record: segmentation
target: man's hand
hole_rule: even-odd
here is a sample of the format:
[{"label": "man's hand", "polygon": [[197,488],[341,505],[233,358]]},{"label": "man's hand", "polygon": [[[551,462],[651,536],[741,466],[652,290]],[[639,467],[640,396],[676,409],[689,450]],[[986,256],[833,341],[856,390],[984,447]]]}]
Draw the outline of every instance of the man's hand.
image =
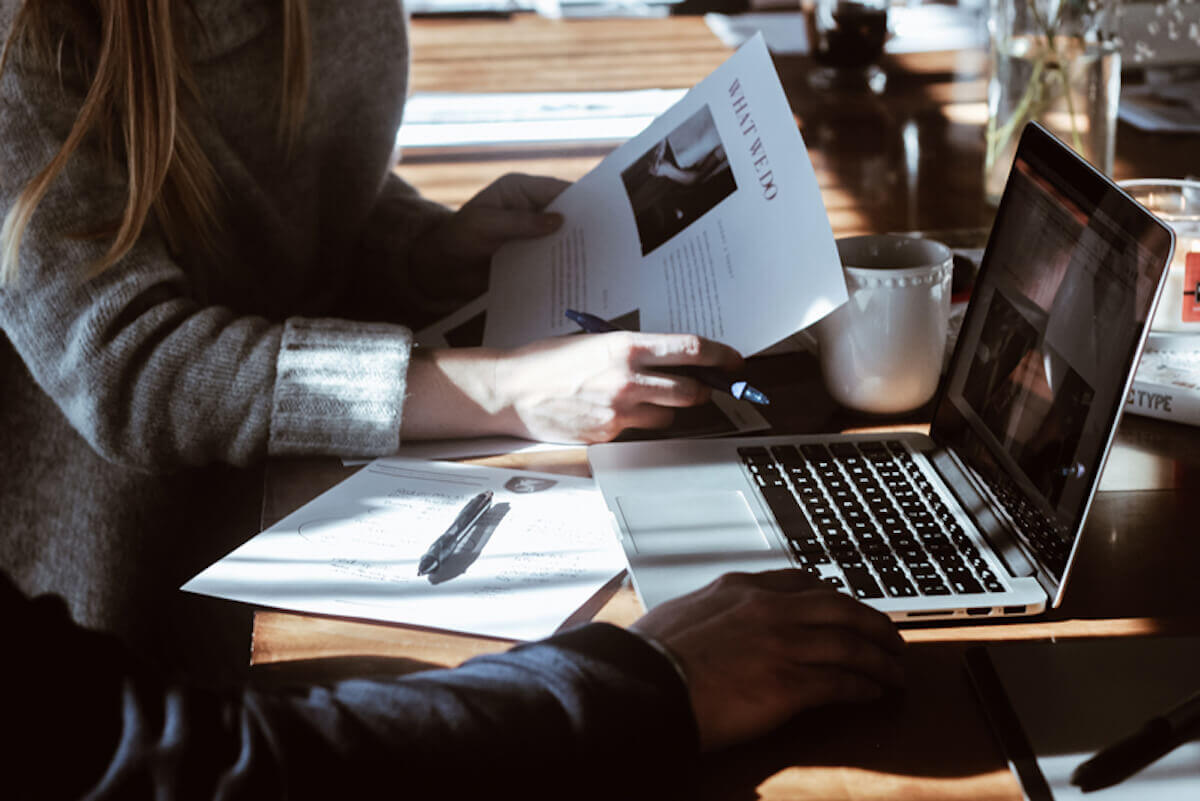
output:
[{"label": "man's hand", "polygon": [[686,674],[703,750],[715,750],[768,732],[803,710],[835,702],[861,702],[878,698],[887,688],[901,686],[902,674],[899,655],[904,643],[886,615],[824,585],[804,572],[791,569],[754,574],[730,573],[699,590],[656,607],[630,627],[670,651]]},{"label": "man's hand", "polygon": [[471,298],[485,290],[491,257],[499,247],[510,240],[540,237],[556,231],[563,223],[560,215],[541,211],[570,183],[556,178],[510,173],[499,178],[465,203],[453,216],[427,234],[415,246],[413,256],[413,273],[420,288],[432,297],[462,296]]}]

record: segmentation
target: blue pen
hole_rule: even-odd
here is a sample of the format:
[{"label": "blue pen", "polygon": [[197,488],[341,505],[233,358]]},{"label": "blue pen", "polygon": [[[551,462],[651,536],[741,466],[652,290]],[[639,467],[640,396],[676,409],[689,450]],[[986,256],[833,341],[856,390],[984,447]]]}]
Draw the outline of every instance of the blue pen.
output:
[{"label": "blue pen", "polygon": [[[671,367],[667,371],[679,372],[694,378],[711,387],[728,393],[736,399],[748,401],[760,405],[768,405],[770,401],[766,395],[743,380],[732,380],[725,374],[713,368],[694,366]],[[606,320],[588,313],[567,309],[564,314],[588,333],[602,333],[622,330]]]}]

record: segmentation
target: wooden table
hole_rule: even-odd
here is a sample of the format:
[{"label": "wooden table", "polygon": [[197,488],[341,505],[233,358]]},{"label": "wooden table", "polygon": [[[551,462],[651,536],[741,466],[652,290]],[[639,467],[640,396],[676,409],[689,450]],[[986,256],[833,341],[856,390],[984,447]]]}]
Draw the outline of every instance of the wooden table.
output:
[{"label": "wooden table", "polygon": [[[1200,596],[1194,576],[1200,564],[1200,537],[1192,522],[1192,503],[1200,488],[1200,430],[1141,418],[1126,418],[1093,510],[1066,600],[1061,607],[1031,622],[907,628],[908,692],[897,702],[855,709],[812,712],[762,742],[705,758],[700,785],[707,798],[1018,799],[1022,795],[987,727],[962,670],[961,653],[971,643],[1017,639],[1200,631]],[[982,201],[982,126],[985,119],[986,61],[980,52],[942,52],[888,58],[889,85],[884,95],[829,95],[807,87],[807,58],[777,58],[777,65],[810,153],[836,234],[900,230],[985,231],[994,211]],[[691,86],[730,55],[699,19],[552,21],[519,15],[510,20],[421,20],[413,23],[413,88],[418,91],[580,90]],[[376,658],[390,658],[399,670],[458,663],[471,655],[507,648],[508,642],[407,627],[262,611],[256,617],[252,652],[257,671],[323,675],[308,658],[351,657],[350,669]],[[605,148],[555,148],[430,157],[408,154],[399,171],[431,197],[456,206],[502,172],[513,170],[578,178],[604,157]],[[772,421],[778,431],[844,431],[867,423],[839,409],[823,391],[812,357],[801,355],[754,361],[752,380],[772,395]],[[1120,127],[1116,177],[1200,175],[1200,148],[1194,138],[1147,135]],[[269,465],[263,513],[266,526],[350,473],[335,460],[294,460]],[[616,581],[575,616],[628,623],[642,611],[627,583]],[[584,450],[484,459],[483,463],[587,475]],[[893,422],[920,424],[921,412]]]}]

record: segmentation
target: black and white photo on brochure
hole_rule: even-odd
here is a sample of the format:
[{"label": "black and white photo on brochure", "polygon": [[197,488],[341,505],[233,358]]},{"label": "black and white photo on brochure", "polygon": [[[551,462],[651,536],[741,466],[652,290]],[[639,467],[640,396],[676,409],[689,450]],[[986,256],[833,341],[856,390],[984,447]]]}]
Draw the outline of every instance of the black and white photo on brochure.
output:
[{"label": "black and white photo on brochure", "polygon": [[709,108],[706,104],[698,110],[624,170],[621,175],[634,215],[643,256],[647,255],[698,219],[738,188],[723,144]]}]

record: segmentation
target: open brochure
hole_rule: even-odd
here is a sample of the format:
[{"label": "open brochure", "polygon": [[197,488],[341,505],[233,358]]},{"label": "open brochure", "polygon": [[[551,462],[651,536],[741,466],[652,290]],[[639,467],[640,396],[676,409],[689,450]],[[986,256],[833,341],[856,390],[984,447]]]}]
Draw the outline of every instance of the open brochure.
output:
[{"label": "open brochure", "polygon": [[747,356],[757,353],[817,321],[846,300],[846,290],[834,240],[811,163],[761,35],[757,35],[638,135],[607,156],[597,167],[562,193],[548,208],[564,215],[564,226],[551,236],[506,244],[493,258],[489,293],[418,340],[462,344],[514,347],[539,339],[578,331],[564,313],[569,308],[586,311],[633,330],[694,333],[728,344]]}]

